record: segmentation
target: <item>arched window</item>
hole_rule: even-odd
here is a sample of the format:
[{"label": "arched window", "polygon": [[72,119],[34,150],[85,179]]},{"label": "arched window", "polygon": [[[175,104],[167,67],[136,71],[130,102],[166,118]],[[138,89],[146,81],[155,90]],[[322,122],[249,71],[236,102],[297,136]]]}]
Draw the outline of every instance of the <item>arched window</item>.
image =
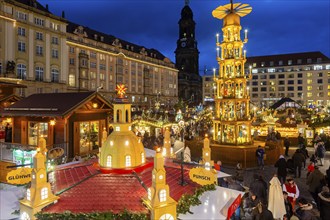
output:
[{"label": "arched window", "polygon": [[129,155],[128,154],[125,158],[125,163],[126,167],[130,167],[131,165],[131,156]]},{"label": "arched window", "polygon": [[145,161],[144,153],[142,151],[141,156],[141,162],[144,163]]},{"label": "arched window", "polygon": [[23,212],[20,219],[23,220],[30,220],[30,219],[29,215],[25,212]]},{"label": "arched window", "polygon": [[35,69],[35,80],[38,81],[43,81],[44,69],[41,67],[37,66]]},{"label": "arched window", "polygon": [[160,202],[165,202],[166,200],[166,191],[167,190],[163,189],[159,191],[159,198]]},{"label": "arched window", "polygon": [[51,71],[51,82],[57,82],[55,83],[59,82],[59,70],[54,68],[52,68]]},{"label": "arched window", "polygon": [[108,167],[112,167],[112,156],[110,155],[107,156],[106,166]]},{"label": "arched window", "polygon": [[26,79],[26,65],[22,64],[17,64],[17,78],[22,79]]},{"label": "arched window", "polygon": [[41,189],[41,199],[43,200],[47,198],[48,198],[48,189],[49,188],[45,187]]},{"label": "arched window", "polygon": [[210,170],[210,163],[208,162],[205,163],[205,168],[206,170]]},{"label": "arched window", "polygon": [[174,220],[174,217],[170,214],[167,213],[167,214],[162,215],[160,218],[160,220]]},{"label": "arched window", "polygon": [[68,81],[69,86],[70,86],[74,87],[75,85],[75,75],[74,74],[70,74],[69,77],[69,83]]},{"label": "arched window", "polygon": [[31,201],[31,193],[30,189],[27,189],[26,196],[27,200],[30,201]]}]

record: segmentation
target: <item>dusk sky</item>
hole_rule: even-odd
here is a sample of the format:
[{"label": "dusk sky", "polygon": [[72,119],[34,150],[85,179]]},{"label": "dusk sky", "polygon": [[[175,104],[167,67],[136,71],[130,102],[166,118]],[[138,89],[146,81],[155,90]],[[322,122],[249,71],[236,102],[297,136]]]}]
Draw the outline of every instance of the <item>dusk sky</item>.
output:
[{"label": "dusk sky", "polygon": [[[66,19],[90,28],[145,47],[157,49],[175,63],[175,56],[176,42],[179,36],[179,29],[178,22],[180,18],[181,10],[185,5],[185,0],[38,0],[43,5],[49,4],[49,10],[54,14],[60,16],[64,9]],[[249,41],[246,45],[247,56],[254,56],[313,51],[320,51],[330,58],[330,0],[249,0],[237,1],[233,2],[249,3],[253,8],[252,12],[241,19],[241,26],[249,31],[248,35]],[[211,13],[217,6],[228,4],[230,0],[190,0],[189,5],[193,11],[196,24],[196,36],[200,53],[200,59],[199,66],[202,73],[205,66],[210,69],[218,66],[216,62],[215,37],[216,33],[221,31],[222,21],[214,18]]]}]

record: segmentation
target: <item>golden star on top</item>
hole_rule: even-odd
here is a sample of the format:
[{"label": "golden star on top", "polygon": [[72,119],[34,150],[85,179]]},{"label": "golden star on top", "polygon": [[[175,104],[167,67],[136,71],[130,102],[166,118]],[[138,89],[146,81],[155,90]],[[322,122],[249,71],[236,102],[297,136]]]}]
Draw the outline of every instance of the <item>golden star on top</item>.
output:
[{"label": "golden star on top", "polygon": [[126,88],[124,84],[120,84],[116,86],[116,89],[115,89],[119,98],[124,98],[124,96],[126,93],[127,88]]}]

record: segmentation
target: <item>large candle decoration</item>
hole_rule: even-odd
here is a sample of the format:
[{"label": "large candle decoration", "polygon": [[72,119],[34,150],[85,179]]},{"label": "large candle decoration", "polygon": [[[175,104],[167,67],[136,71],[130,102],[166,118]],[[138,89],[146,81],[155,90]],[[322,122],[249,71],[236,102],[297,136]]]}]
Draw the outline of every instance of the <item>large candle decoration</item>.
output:
[{"label": "large candle decoration", "polygon": [[216,43],[219,43],[219,33],[217,33],[216,36]]},{"label": "large candle decoration", "polygon": [[246,28],[245,30],[245,39],[247,39],[247,34],[248,30]]}]

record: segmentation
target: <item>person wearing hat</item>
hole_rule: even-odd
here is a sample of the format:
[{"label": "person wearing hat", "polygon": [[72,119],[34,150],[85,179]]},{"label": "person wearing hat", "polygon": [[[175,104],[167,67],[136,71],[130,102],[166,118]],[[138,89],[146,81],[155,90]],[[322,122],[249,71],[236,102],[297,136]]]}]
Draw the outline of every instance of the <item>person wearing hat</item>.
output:
[{"label": "person wearing hat", "polygon": [[291,203],[293,208],[295,207],[295,202],[296,200],[299,196],[300,192],[298,187],[291,176],[289,176],[287,177],[287,181],[284,185],[283,183],[283,191],[287,193],[288,195],[288,199]]},{"label": "person wearing hat", "polygon": [[297,202],[299,206],[297,210],[295,211],[295,215],[301,220],[311,220],[315,219],[315,217],[312,211],[313,209],[313,205],[309,203],[308,202],[305,198],[299,198],[297,201]]},{"label": "person wearing hat", "polygon": [[320,171],[318,166],[314,166],[314,171],[308,176],[307,181],[307,185],[309,186],[308,190],[312,196],[314,200],[317,205],[318,208],[319,206],[319,202],[318,197],[319,189],[323,188],[321,184],[325,182],[325,178],[324,174]]}]

